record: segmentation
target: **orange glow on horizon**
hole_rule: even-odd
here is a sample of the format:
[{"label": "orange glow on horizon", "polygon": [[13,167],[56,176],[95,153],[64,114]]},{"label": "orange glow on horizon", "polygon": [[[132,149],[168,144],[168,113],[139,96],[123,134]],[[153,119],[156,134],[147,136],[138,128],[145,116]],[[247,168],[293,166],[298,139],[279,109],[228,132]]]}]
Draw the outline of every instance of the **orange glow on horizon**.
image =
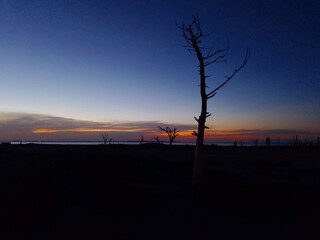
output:
[{"label": "orange glow on horizon", "polygon": [[[122,140],[126,140],[123,134],[126,133],[134,133],[128,136],[129,139],[135,139],[134,134],[137,137],[141,135],[144,135],[146,141],[154,141],[155,137],[160,137],[162,141],[168,141],[168,136],[166,132],[160,131],[154,131],[153,129],[145,128],[118,128],[109,129],[97,128],[83,128],[61,129],[36,129],[32,131],[32,133],[39,134],[49,134],[60,133],[62,138],[69,137],[73,134],[78,137],[83,134],[83,138],[90,136],[85,133],[93,133],[91,134],[107,132],[115,134],[122,134],[121,137]],[[262,133],[258,131],[256,133],[254,130],[250,131],[246,130],[212,130],[210,129],[205,132],[205,142],[232,142],[237,141],[250,142],[255,139],[259,139],[260,141],[264,141],[269,136],[271,140],[280,139],[284,140],[287,139],[289,140],[293,138],[292,134],[283,133],[275,134]],[[183,130],[179,132],[175,141],[182,142],[196,142],[196,136],[192,135],[193,130]]]},{"label": "orange glow on horizon", "polygon": [[51,133],[68,132],[138,132],[145,131],[145,129],[108,129],[95,129],[81,128],[78,128],[74,129],[38,129],[31,131],[34,133]]}]

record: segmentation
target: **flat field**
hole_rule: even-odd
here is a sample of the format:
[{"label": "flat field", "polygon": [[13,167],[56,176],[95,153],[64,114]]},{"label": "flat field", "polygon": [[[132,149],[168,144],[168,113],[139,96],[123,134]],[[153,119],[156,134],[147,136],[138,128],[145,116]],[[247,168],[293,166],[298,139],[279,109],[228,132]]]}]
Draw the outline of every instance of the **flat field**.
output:
[{"label": "flat field", "polygon": [[74,146],[44,145],[0,145],[0,239],[165,239],[320,239],[320,148],[312,147],[206,147],[206,158],[202,185],[197,190],[191,187],[193,166],[194,146],[173,146],[146,144],[137,146],[126,145]]}]

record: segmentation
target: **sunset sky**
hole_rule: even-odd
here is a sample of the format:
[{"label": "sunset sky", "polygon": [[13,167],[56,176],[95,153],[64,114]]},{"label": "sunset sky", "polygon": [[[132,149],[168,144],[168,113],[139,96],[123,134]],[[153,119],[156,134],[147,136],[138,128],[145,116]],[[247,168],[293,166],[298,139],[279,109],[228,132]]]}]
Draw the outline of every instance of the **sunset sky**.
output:
[{"label": "sunset sky", "polygon": [[199,14],[203,31],[211,34],[202,44],[219,48],[230,46],[226,64],[211,65],[207,70],[212,77],[208,79],[208,84],[212,89],[222,83],[225,75],[230,74],[242,62],[246,48],[250,49],[251,55],[247,66],[208,103],[208,110],[213,114],[208,120],[207,142],[241,139],[265,138],[265,137],[289,139],[296,135],[313,140],[320,135],[320,2],[315,0],[297,1],[218,0],[176,1],[161,0],[157,1],[86,0],[0,0],[0,140],[66,140],[101,141],[101,132],[107,132],[116,140],[135,140],[143,134],[147,141],[160,134],[156,126],[176,126],[181,132],[180,141],[195,141],[191,134],[197,128],[194,117],[200,114],[199,76],[196,58],[187,52],[181,31],[174,23],[190,23],[194,14]]}]

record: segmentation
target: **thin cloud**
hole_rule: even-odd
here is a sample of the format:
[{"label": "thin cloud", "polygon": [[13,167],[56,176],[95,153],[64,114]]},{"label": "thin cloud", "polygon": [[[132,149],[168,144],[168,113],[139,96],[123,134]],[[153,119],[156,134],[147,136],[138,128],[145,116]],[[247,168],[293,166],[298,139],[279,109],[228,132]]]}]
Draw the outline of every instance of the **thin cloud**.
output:
[{"label": "thin cloud", "polygon": [[[101,141],[101,132],[108,132],[110,137],[117,141],[136,140],[139,136],[144,135],[146,140],[152,140],[155,136],[159,136],[165,141],[168,139],[165,133],[158,130],[158,126],[168,126],[175,127],[180,131],[178,141],[195,141],[195,137],[191,133],[198,128],[195,124],[186,124],[168,123],[157,121],[141,121],[103,122],[87,121],[39,114],[17,113],[8,113],[0,112],[0,140],[47,141]],[[251,139],[254,137],[281,137],[288,138],[294,135],[315,137],[320,134],[301,130],[285,129],[247,129],[225,130],[214,130],[210,129],[206,131],[206,137],[207,141],[214,140],[225,141],[223,140]]]},{"label": "thin cloud", "polygon": [[142,134],[147,135],[152,135],[159,131],[157,126],[172,126],[176,127],[181,131],[190,131],[194,129],[195,125],[165,123],[157,121],[138,121],[132,122],[128,121],[118,122],[102,122],[88,121],[38,114],[16,113],[0,113],[0,139],[26,139],[30,140],[35,138],[46,137],[50,139],[63,140],[67,139],[70,140],[74,137],[74,140],[91,140],[100,138],[99,132],[110,132],[120,136],[121,136],[122,140],[127,140],[136,135],[138,136]]},{"label": "thin cloud", "polygon": [[236,136],[240,135],[251,136],[255,136],[284,135],[288,135],[307,134],[311,134],[311,132],[307,131],[298,130],[284,129],[272,129],[268,130],[254,129],[240,129],[236,130],[224,130],[210,131],[210,135],[220,136]]}]

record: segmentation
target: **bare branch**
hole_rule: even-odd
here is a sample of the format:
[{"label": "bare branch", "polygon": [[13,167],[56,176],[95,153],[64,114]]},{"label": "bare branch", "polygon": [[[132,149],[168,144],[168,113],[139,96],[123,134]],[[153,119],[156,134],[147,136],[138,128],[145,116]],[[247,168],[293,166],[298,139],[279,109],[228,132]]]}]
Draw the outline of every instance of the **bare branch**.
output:
[{"label": "bare branch", "polygon": [[225,49],[219,49],[217,50],[213,53],[211,53],[212,49],[211,48],[207,54],[207,56],[202,59],[206,60],[209,59],[216,55],[216,54],[221,53],[227,50]]},{"label": "bare branch", "polygon": [[217,94],[215,93],[211,94],[207,94],[207,100],[215,96]]},{"label": "bare branch", "polygon": [[233,73],[229,76],[225,76],[227,79],[218,87],[206,95],[209,96],[216,93],[216,92],[226,84],[234,77],[236,73],[240,71],[247,63],[248,60],[250,56],[249,48],[248,50],[247,48],[246,53],[243,63],[242,64],[242,65],[235,69]]}]

